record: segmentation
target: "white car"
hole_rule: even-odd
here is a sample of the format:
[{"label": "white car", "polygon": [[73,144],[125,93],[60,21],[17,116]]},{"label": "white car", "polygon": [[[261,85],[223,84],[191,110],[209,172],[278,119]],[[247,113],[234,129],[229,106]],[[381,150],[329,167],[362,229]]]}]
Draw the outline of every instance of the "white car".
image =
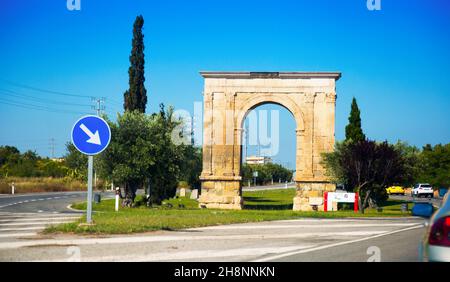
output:
[{"label": "white car", "polygon": [[449,192],[444,197],[443,202],[441,208],[437,210],[431,218],[426,233],[422,242],[419,247],[419,252],[420,256],[423,261],[450,262],[450,207]]},{"label": "white car", "polygon": [[411,196],[414,197],[420,197],[425,196],[423,197],[428,197],[432,198],[433,196],[433,189],[431,185],[427,183],[420,183],[415,185],[411,192]]}]

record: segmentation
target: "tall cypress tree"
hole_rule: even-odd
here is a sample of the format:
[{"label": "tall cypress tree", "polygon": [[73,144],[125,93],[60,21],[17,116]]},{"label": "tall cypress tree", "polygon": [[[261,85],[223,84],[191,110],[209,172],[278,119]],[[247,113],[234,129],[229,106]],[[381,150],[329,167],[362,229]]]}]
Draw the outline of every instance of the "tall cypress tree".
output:
[{"label": "tall cypress tree", "polygon": [[365,140],[365,136],[362,130],[361,125],[360,111],[357,104],[356,100],[353,96],[353,98],[351,106],[351,110],[349,118],[348,117],[349,123],[345,129],[346,136],[346,140],[353,142],[357,142],[363,140]]},{"label": "tall cypress tree", "polygon": [[144,57],[144,46],[142,28],[145,21],[141,15],[136,17],[133,28],[132,48],[130,58],[130,66],[128,71],[129,77],[129,89],[124,94],[124,111],[133,111],[135,110],[144,113],[145,113],[147,100],[146,90],[144,84],[145,79],[144,72],[144,66],[145,62]]}]

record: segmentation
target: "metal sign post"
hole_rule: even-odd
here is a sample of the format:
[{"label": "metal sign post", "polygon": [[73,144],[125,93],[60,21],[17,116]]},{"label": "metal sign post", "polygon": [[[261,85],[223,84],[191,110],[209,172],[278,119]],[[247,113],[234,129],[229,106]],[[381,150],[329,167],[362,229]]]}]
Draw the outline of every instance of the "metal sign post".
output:
[{"label": "metal sign post", "polygon": [[92,223],[92,193],[93,187],[92,183],[93,173],[93,157],[94,156],[90,155],[88,157],[88,184],[87,203],[87,216],[86,214],[87,223],[90,224]]},{"label": "metal sign post", "polygon": [[105,120],[97,116],[90,115],[80,118],[74,125],[72,131],[72,142],[77,149],[82,153],[88,156],[88,180],[87,203],[87,215],[86,213],[87,224],[92,224],[92,205],[93,183],[93,156],[105,150],[109,144],[111,137],[110,127]]}]

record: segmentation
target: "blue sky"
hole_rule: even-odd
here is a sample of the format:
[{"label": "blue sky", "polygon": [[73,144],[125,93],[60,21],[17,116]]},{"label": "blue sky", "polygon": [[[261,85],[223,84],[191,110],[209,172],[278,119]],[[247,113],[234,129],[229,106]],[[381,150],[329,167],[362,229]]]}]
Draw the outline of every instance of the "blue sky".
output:
[{"label": "blue sky", "polygon": [[[197,73],[201,70],[241,71],[342,71],[342,77],[337,83],[336,126],[336,139],[343,139],[352,97],[356,97],[362,113],[363,130],[370,139],[394,141],[400,139],[415,145],[446,143],[450,142],[450,85],[447,80],[450,69],[450,2],[445,0],[381,0],[381,11],[368,11],[365,0],[327,1],[274,0],[244,1],[240,0],[214,1],[145,1],[139,0],[121,1],[81,0],[81,11],[67,11],[66,0],[2,0],[0,5],[0,144],[16,145],[20,150],[32,149],[43,155],[50,155],[49,138],[55,138],[55,156],[64,154],[64,143],[70,140],[70,128],[81,114],[92,112],[90,96],[106,97],[106,109],[110,116],[121,109],[122,94],[127,88],[132,25],[136,15],[143,14],[145,21],[144,29],[146,50],[146,85],[148,92],[148,112],[156,111],[160,102],[193,112],[195,101],[202,101],[202,77]],[[287,111],[283,110],[280,116],[283,127],[287,133],[281,135],[281,150],[275,158],[281,162],[294,162],[294,121]],[[59,93],[38,92],[36,88],[58,92]],[[278,107],[264,106],[269,109]]]}]

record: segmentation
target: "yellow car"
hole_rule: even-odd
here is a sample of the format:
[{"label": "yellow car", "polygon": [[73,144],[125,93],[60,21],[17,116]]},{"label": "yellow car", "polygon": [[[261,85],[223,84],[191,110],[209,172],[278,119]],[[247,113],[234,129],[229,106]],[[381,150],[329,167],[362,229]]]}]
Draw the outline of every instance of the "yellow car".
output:
[{"label": "yellow car", "polygon": [[405,189],[403,187],[399,186],[390,186],[392,187],[388,187],[386,190],[388,194],[399,194],[404,195],[405,193]]}]

